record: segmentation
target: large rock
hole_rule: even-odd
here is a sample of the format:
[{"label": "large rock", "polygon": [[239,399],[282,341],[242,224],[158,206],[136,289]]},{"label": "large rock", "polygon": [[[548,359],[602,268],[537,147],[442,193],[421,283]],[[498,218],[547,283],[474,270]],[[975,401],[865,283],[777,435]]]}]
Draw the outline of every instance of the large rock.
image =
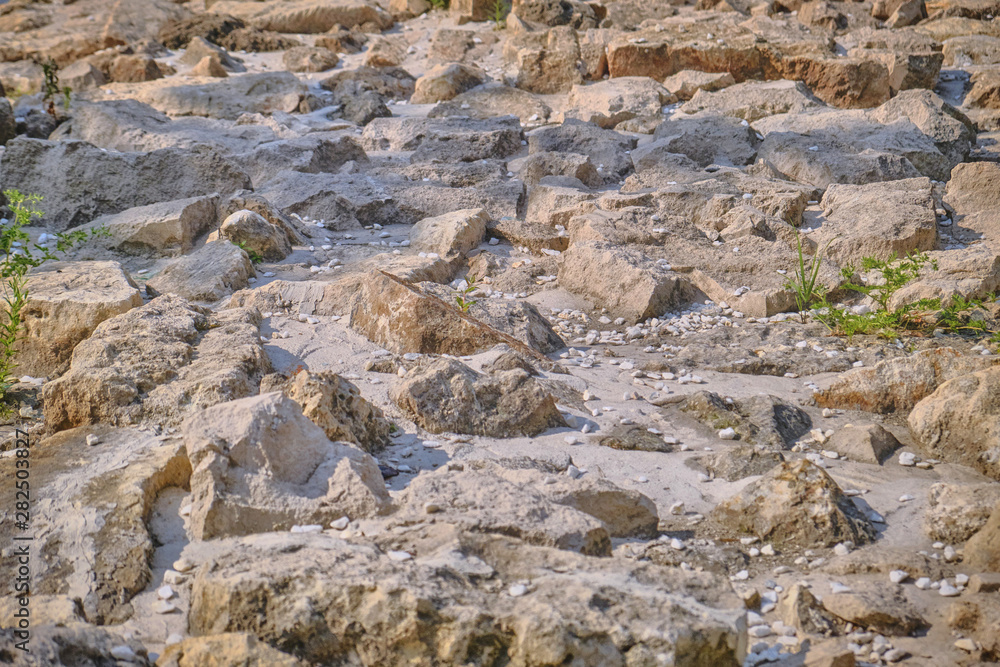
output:
[{"label": "large rock", "polygon": [[264,260],[279,261],[292,252],[291,244],[285,230],[273,224],[256,212],[243,209],[230,214],[222,223],[219,229],[219,235],[248,252],[252,252]]},{"label": "large rock", "polygon": [[484,209],[465,209],[441,216],[424,219],[415,224],[410,233],[411,246],[414,250],[437,254],[447,260],[459,259],[480,244],[485,234],[489,217]]},{"label": "large rock", "polygon": [[[205,544],[207,558],[193,584],[190,629],[195,635],[248,631],[277,648],[291,652],[309,662],[333,664],[349,660],[392,667],[410,664],[415,657],[425,662],[484,663],[509,660],[514,664],[554,665],[578,661],[582,664],[654,663],[657,654],[673,655],[678,664],[720,667],[735,667],[742,663],[746,639],[742,624],[745,611],[728,586],[720,586],[716,576],[638,562],[587,557],[562,550],[531,546],[509,537],[466,533],[442,524],[396,537],[376,547],[348,542],[329,535],[262,535]],[[531,580],[530,593],[520,596],[507,595],[508,581]],[[415,557],[402,562],[384,551],[404,552]],[[247,570],[247,562],[267,563],[267,567]]]},{"label": "large rock", "polygon": [[775,545],[787,547],[829,547],[839,542],[847,541],[862,544],[872,541],[876,534],[870,522],[825,471],[806,459],[793,462],[781,464],[758,480],[746,487],[734,497],[718,505],[712,513],[713,518],[721,524],[740,533],[748,533]]},{"label": "large rock", "polygon": [[469,162],[493,158],[502,159],[520,151],[522,135],[520,124],[517,118],[512,116],[501,116],[485,120],[462,118],[430,119],[409,117],[375,119],[366,126],[361,138],[364,150],[414,151],[410,161],[415,162],[438,160],[449,162]]},{"label": "large rock", "polygon": [[[67,656],[85,656],[92,664],[123,665],[119,658],[124,654],[131,654],[130,667],[152,667],[147,651],[139,639],[132,637],[127,639],[117,631],[78,622],[69,623],[55,622],[33,623],[30,630],[30,641],[24,642],[24,635],[18,636],[21,631],[15,630],[16,623],[6,624],[0,632],[0,648],[6,655],[17,656],[19,667],[45,667],[64,664]],[[32,612],[34,612],[36,599],[32,596]],[[23,653],[18,644],[28,647]]]},{"label": "large rock", "polygon": [[363,166],[370,161],[353,136],[323,132],[315,132],[299,138],[262,143],[250,151],[233,156],[251,177],[256,189],[260,189],[279,173],[285,170],[308,173],[336,173],[350,161]]},{"label": "large rock", "polygon": [[258,28],[283,33],[324,33],[338,26],[346,28],[371,24],[377,32],[393,25],[394,21],[391,15],[374,3],[363,0],[271,0],[249,3],[238,0],[221,0],[211,4],[212,13],[237,17]]},{"label": "large rock", "polygon": [[449,100],[471,89],[484,83],[488,80],[488,76],[480,68],[458,63],[448,63],[433,67],[416,80],[413,94],[409,102],[415,104],[426,104]]},{"label": "large rock", "polygon": [[766,82],[750,81],[728,86],[718,91],[703,89],[694,93],[689,102],[680,107],[680,111],[689,114],[701,112],[712,112],[753,122],[771,115],[790,113],[800,113],[810,110],[824,107],[823,102],[815,98],[806,86],[800,82],[779,80]]},{"label": "large rock", "polygon": [[239,308],[213,313],[190,304],[179,297],[164,296],[99,324],[91,337],[76,346],[68,372],[57,380],[46,384],[43,393],[46,426],[51,431],[98,423],[135,424],[146,422],[177,424],[191,411],[256,393],[261,378],[271,367],[260,341],[260,314],[255,310]]},{"label": "large rock", "polygon": [[175,644],[168,645],[157,660],[158,667],[196,667],[208,665],[215,667],[262,667],[266,665],[276,667],[306,667],[306,663],[288,654],[277,650],[248,633],[224,633],[205,637],[190,637]]},{"label": "large rock", "polygon": [[1000,365],[955,377],[940,385],[934,392],[915,405],[908,418],[909,427],[927,452],[936,458],[970,466],[995,479],[1000,481]]},{"label": "large rock", "polygon": [[1000,572],[1000,503],[994,509],[985,525],[966,543],[964,553],[964,566],[972,571]]},{"label": "large rock", "polygon": [[990,162],[974,162],[957,165],[953,170],[945,192],[944,203],[953,213],[957,233],[963,236],[962,230],[970,230],[972,239],[984,237],[994,242],[1000,243],[1000,187],[1000,165]]},{"label": "large rock", "polygon": [[826,388],[814,394],[815,402],[821,407],[861,410],[883,414],[908,411],[948,380],[991,367],[997,363],[996,359],[965,355],[951,348],[938,348],[915,353],[908,356],[884,360],[871,367],[853,369],[844,373]]},{"label": "large rock", "polygon": [[641,116],[655,116],[660,114],[663,105],[675,102],[676,98],[657,82],[647,77],[622,77],[585,85],[574,85],[568,96],[566,117],[577,118],[586,122],[592,122],[603,128],[613,128],[620,123]]},{"label": "large rock", "polygon": [[197,413],[183,423],[183,436],[192,471],[191,479],[192,505],[190,524],[193,537],[202,539],[290,529],[294,525],[328,524],[342,516],[359,518],[378,514],[388,508],[390,502],[377,462],[349,443],[332,443],[320,428],[304,416],[299,405],[278,391],[217,405]]},{"label": "large rock", "polygon": [[604,183],[617,183],[633,171],[632,161],[627,152],[635,148],[637,142],[635,138],[610,130],[604,130],[593,124],[571,119],[558,126],[544,127],[527,134],[529,153],[550,152],[561,152],[582,154],[588,156],[593,164],[600,166]]},{"label": "large rock", "polygon": [[960,484],[935,483],[928,492],[928,508],[924,515],[924,525],[926,534],[933,540],[957,545],[967,540],[984,526],[988,520],[992,511],[1000,501],[1000,485],[992,483]]},{"label": "large rock", "polygon": [[434,107],[428,114],[429,118],[446,117],[468,117],[482,120],[508,114],[512,114],[518,117],[521,123],[528,125],[542,123],[548,120],[552,110],[540,97],[531,93],[499,83],[491,82],[480,85]]},{"label": "large rock", "polygon": [[929,625],[919,612],[908,600],[902,588],[894,584],[867,582],[863,590],[823,595],[822,605],[827,611],[844,620],[858,626],[876,631],[882,634],[892,636],[910,636],[913,632]]},{"label": "large rock", "polygon": [[[182,444],[176,437],[159,437],[133,429],[114,429],[104,426],[90,426],[60,433],[41,441],[31,440],[31,528],[33,553],[46,556],[33,559],[29,573],[33,617],[42,611],[36,604],[36,597],[63,600],[93,624],[120,624],[134,614],[132,598],[145,589],[151,578],[150,562],[154,551],[154,539],[146,525],[159,492],[168,487],[186,487],[191,471]],[[17,559],[9,558],[0,563],[4,597],[15,598]],[[5,476],[14,477],[16,457],[0,458],[0,468]],[[15,503],[15,489],[13,483],[1,492],[5,502]],[[31,649],[34,654],[37,628],[33,627]],[[100,443],[91,447],[87,439],[95,435]]]},{"label": "large rock", "polygon": [[813,423],[805,412],[793,405],[777,397],[769,395],[759,395],[747,398],[726,400],[714,392],[701,391],[693,394],[684,401],[681,408],[715,431],[732,428],[740,440],[749,444],[769,447],[775,449],[789,449],[795,444],[796,440],[808,432]]},{"label": "large rock", "polygon": [[411,370],[391,391],[391,398],[408,416],[426,430],[433,433],[450,432],[494,437],[535,436],[549,428],[567,425],[556,406],[555,399],[541,384],[522,369],[503,371],[490,375],[479,374],[457,360],[439,359]]},{"label": "large rock", "polygon": [[358,388],[353,384],[332,372],[314,372],[302,370],[288,381],[282,388],[283,392],[301,406],[303,414],[323,430],[330,441],[343,441],[355,444],[367,452],[374,453],[383,449],[388,443],[392,425],[385,417],[382,410],[362,397]]},{"label": "large rock", "polygon": [[706,112],[690,118],[682,117],[662,123],[655,130],[654,137],[667,151],[687,156],[702,168],[712,164],[728,166],[741,166],[752,164],[756,158],[759,141],[755,132],[747,122]]},{"label": "large rock", "polygon": [[229,193],[251,187],[250,179],[235,163],[208,147],[197,147],[186,150],[168,148],[147,153],[134,152],[122,153],[104,151],[86,142],[76,141],[57,142],[19,137],[9,142],[0,160],[0,167],[5,187],[43,195],[45,215],[39,223],[47,228],[58,231],[90,222],[101,215],[117,213],[135,207],[215,193]]},{"label": "large rock", "polygon": [[17,373],[39,377],[60,375],[68,366],[73,350],[78,343],[89,337],[100,323],[143,304],[142,296],[137,286],[117,262],[101,261],[97,262],[50,262],[32,271],[28,276],[27,285],[28,300],[22,312],[22,329],[17,345]]},{"label": "large rock", "polygon": [[864,257],[874,257],[881,260],[904,256],[914,251],[928,251],[936,248],[938,235],[935,202],[929,178],[921,178],[860,185],[847,185],[833,184],[828,187],[821,202],[825,218],[819,233],[810,236],[820,248],[826,248],[825,255],[841,266],[851,265],[860,268]]},{"label": "large rock", "polygon": [[177,260],[146,282],[147,291],[152,289],[155,294],[174,294],[193,301],[215,302],[247,286],[249,279],[256,275],[247,252],[227,240],[217,240],[206,244],[198,250]]},{"label": "large rock", "polygon": [[593,301],[594,308],[606,308],[611,317],[622,317],[633,323],[662,315],[680,303],[683,287],[680,278],[661,264],[636,251],[599,243],[574,243],[561,257],[559,267],[559,280],[561,284]]},{"label": "large rock", "polygon": [[79,229],[90,232],[101,229],[106,230],[107,236],[103,232],[88,240],[85,247],[97,246],[110,248],[125,254],[148,256],[174,256],[192,251],[197,239],[217,224],[217,196],[211,195],[152,204],[130,208],[120,213],[102,216]]},{"label": "large rock", "polygon": [[573,86],[583,82],[585,70],[577,31],[567,26],[560,26],[545,31],[531,32],[517,32],[504,44],[503,53],[505,62],[517,72],[516,84],[518,88],[537,94],[551,94],[569,92]]},{"label": "large rock", "polygon": [[890,457],[900,444],[893,434],[878,424],[856,425],[848,424],[835,432],[828,442],[824,444],[825,449],[831,450],[853,461],[876,464],[881,464]]}]

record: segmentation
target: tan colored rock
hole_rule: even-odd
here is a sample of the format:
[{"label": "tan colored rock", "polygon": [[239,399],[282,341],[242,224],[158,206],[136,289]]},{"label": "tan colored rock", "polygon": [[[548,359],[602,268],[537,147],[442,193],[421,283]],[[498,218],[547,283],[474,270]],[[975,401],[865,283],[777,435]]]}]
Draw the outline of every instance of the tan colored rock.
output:
[{"label": "tan colored rock", "polygon": [[778,603],[776,612],[785,625],[796,628],[801,633],[831,635],[836,633],[837,627],[837,622],[823,607],[819,599],[812,593],[808,587],[796,582],[783,593]]},{"label": "tan colored rock", "polygon": [[959,227],[968,229],[993,241],[1000,242],[1000,165],[990,162],[973,162],[955,166],[946,187],[944,202],[954,213],[954,221]]},{"label": "tan colored rock", "polygon": [[674,102],[678,99],[666,89],[654,80],[647,77],[620,77],[585,85],[574,85],[567,100],[568,111],[565,116],[593,123],[605,128],[612,128],[620,123],[640,116],[659,115],[663,106]]},{"label": "tan colored rock", "polygon": [[107,79],[103,72],[90,63],[83,60],[80,60],[59,71],[60,82],[68,86],[73,90],[80,91],[97,88],[107,83]]},{"label": "tan colored rock", "polygon": [[[201,36],[194,36],[189,39],[184,47],[184,54],[178,59],[180,63],[193,66],[198,65],[207,57],[214,57],[218,62],[220,66],[228,71],[241,72],[246,70],[241,59],[231,55],[223,48],[209,41]],[[219,31],[223,30],[220,25]]]},{"label": "tan colored rock", "polygon": [[208,243],[198,250],[177,260],[146,282],[147,293],[151,290],[156,294],[174,294],[193,301],[215,302],[248,285],[248,280],[256,275],[246,251],[226,240],[217,240]]},{"label": "tan colored rock", "polygon": [[893,434],[878,424],[870,424],[859,426],[849,424],[835,432],[828,442],[824,444],[824,448],[835,452],[853,461],[877,464],[881,464],[890,457],[900,444]]},{"label": "tan colored rock", "polygon": [[825,471],[803,458],[794,462],[781,464],[731,498],[718,505],[712,513],[714,520],[730,529],[757,536],[762,540],[786,547],[828,547],[840,542],[849,540],[859,545],[874,540],[875,532],[870,522]]},{"label": "tan colored rock", "polygon": [[254,310],[240,308],[211,313],[174,296],[164,296],[101,323],[90,337],[76,346],[68,372],[58,379],[45,385],[43,391],[45,421],[48,431],[59,431],[81,425],[103,423],[122,424],[156,423],[174,426],[192,411],[256,393],[262,376],[270,370],[270,362],[260,343],[260,313]]},{"label": "tan colored rock", "polygon": [[[32,594],[32,614],[38,622],[58,623],[67,614],[57,608],[68,603],[91,624],[121,624],[136,613],[131,600],[150,583],[154,539],[146,525],[158,494],[168,487],[186,487],[191,471],[179,439],[158,437],[133,429],[116,429],[102,425],[69,430],[42,440],[31,439],[32,544],[45,558],[32,559],[29,577]],[[14,599],[18,564],[16,558],[9,558],[0,563],[4,597]],[[14,478],[16,457],[2,457],[0,467],[4,475]],[[30,645],[33,654],[42,648],[34,625]],[[97,436],[99,443],[91,446],[87,441],[89,435]],[[46,600],[35,607],[35,595],[46,596]],[[14,487],[4,496],[14,502]]]},{"label": "tan colored rock", "polygon": [[924,523],[925,533],[933,540],[953,544],[962,543],[985,526],[993,509],[1000,501],[1000,485],[992,483],[962,484],[935,483],[928,492],[928,507],[924,514]]},{"label": "tan colored rock", "polygon": [[195,538],[202,540],[218,537],[287,530],[294,525],[328,524],[341,516],[361,518],[384,512],[391,503],[375,459],[350,444],[330,442],[321,429],[303,415],[299,405],[279,392],[272,392],[214,406],[195,414],[183,423],[183,438],[192,469],[191,482],[192,504],[190,528]]},{"label": "tan colored rock", "polygon": [[907,420],[911,430],[927,452],[938,459],[970,466],[996,480],[1000,480],[1000,365],[957,376],[943,383],[913,408]]},{"label": "tan colored rock", "polygon": [[[27,650],[17,656],[19,667],[47,667],[51,665],[66,664],[67,656],[85,656],[95,664],[120,664],[119,656],[125,651],[135,657],[130,661],[132,665],[150,665],[146,649],[138,638],[131,637],[127,639],[116,629],[108,629],[84,623],[73,623],[65,625],[60,623],[32,624]],[[14,647],[23,642],[23,637],[18,637],[13,625],[0,630],[0,643],[6,651],[21,650]]]},{"label": "tan colored rock", "polygon": [[205,637],[189,637],[178,643],[167,646],[157,660],[156,667],[305,667],[306,664],[293,656],[275,649],[248,633],[224,633]]},{"label": "tan colored rock", "polygon": [[323,47],[303,47],[288,49],[283,55],[283,64],[288,71],[314,73],[333,69],[339,62],[339,58],[335,52]]},{"label": "tan colored rock", "polygon": [[390,392],[391,399],[412,419],[427,431],[434,433],[448,432],[481,435],[492,437],[536,436],[546,429],[565,425],[565,421],[556,406],[555,398],[525,370],[517,369],[486,375],[479,374],[457,360],[439,359],[413,368]]},{"label": "tan colored rock", "polygon": [[394,22],[390,14],[376,5],[365,0],[268,0],[264,2],[245,3],[239,0],[221,0],[213,3],[211,9],[213,13],[232,16],[243,19],[257,28],[283,33],[324,33],[337,26],[348,28],[370,24],[378,31],[391,27]]},{"label": "tan colored rock", "polygon": [[244,209],[233,213],[224,219],[219,229],[220,236],[248,252],[252,252],[266,260],[273,261],[278,261],[285,258],[292,250],[288,235],[284,229],[273,224],[258,213]]},{"label": "tan colored rock", "polygon": [[432,6],[428,0],[390,0],[389,7],[389,12],[398,20],[405,20],[419,16],[431,10]]},{"label": "tan colored rock", "polygon": [[720,73],[704,72],[696,70],[684,70],[667,77],[663,82],[664,88],[681,100],[689,100],[699,91],[713,92],[735,84],[735,79],[727,72]]},{"label": "tan colored rock", "polygon": [[201,59],[189,72],[189,76],[219,78],[223,78],[228,77],[228,73],[217,56],[209,55]]},{"label": "tan colored rock", "polygon": [[566,26],[560,26],[541,33],[528,33],[514,37],[506,42],[504,48],[505,61],[511,64],[517,70],[517,87],[534,93],[545,94],[568,92],[575,85],[583,82],[583,65],[576,31]]},{"label": "tan colored rock", "polygon": [[947,622],[950,628],[975,641],[977,646],[981,648],[983,655],[995,654],[1000,651],[1000,606],[1000,596],[994,594],[990,595],[978,595],[956,601],[948,609]]},{"label": "tan colored rock", "polygon": [[997,361],[979,356],[964,355],[952,348],[938,348],[919,352],[908,356],[884,360],[872,367],[852,369],[844,373],[828,387],[814,394],[817,406],[824,407],[860,410],[882,414],[909,410],[948,380],[991,367]]},{"label": "tan colored rock", "polygon": [[178,255],[190,252],[199,237],[217,224],[217,196],[209,195],[156,203],[127,209],[120,213],[102,216],[79,229],[89,231],[105,228],[109,236],[99,235],[88,240],[87,247],[94,245],[111,248],[123,253],[157,257]]},{"label": "tan colored rock", "polygon": [[461,94],[486,82],[489,78],[486,73],[477,67],[458,63],[448,63],[435,66],[416,80],[414,92],[410,100],[412,104],[426,104],[450,100]]},{"label": "tan colored rock", "polygon": [[490,219],[485,209],[464,209],[440,216],[422,219],[412,227],[410,234],[411,246],[414,250],[437,254],[448,261],[459,259],[481,243],[486,232],[486,227]]},{"label": "tan colored rock", "polygon": [[938,237],[935,203],[929,178],[918,178],[859,185],[830,184],[821,201],[825,217],[820,233],[810,236],[819,247],[826,248],[825,255],[842,267],[850,265],[860,267],[864,257],[875,257],[882,260],[904,256],[912,252],[936,249]]},{"label": "tan colored rock", "polygon": [[282,391],[301,406],[304,415],[323,430],[330,441],[343,441],[355,444],[370,454],[380,451],[388,444],[392,425],[385,417],[381,409],[364,399],[355,385],[331,372],[313,372],[303,369],[282,387]]},{"label": "tan colored rock", "polygon": [[600,187],[604,180],[588,156],[576,153],[566,153],[545,151],[509,161],[507,165],[508,169],[517,175],[519,179],[529,186],[537,185],[541,179],[547,176],[570,176],[577,179],[585,185],[593,188]]},{"label": "tan colored rock", "polygon": [[29,273],[26,285],[28,300],[22,312],[22,330],[17,344],[16,369],[17,374],[39,377],[53,377],[65,371],[68,366],[73,350],[78,343],[89,337],[101,322],[142,305],[142,295],[128,273],[117,262],[107,261],[87,262],[53,262],[47,263]]},{"label": "tan colored rock", "polygon": [[632,323],[661,315],[680,302],[682,286],[679,278],[656,262],[634,251],[597,243],[575,243],[560,257],[559,272],[559,283],[593,301],[596,308],[606,308],[611,317],[623,317]]},{"label": "tan colored rock", "polygon": [[370,67],[395,67],[401,65],[406,58],[407,48],[407,42],[400,36],[380,36],[373,37],[369,42],[364,61],[364,65]]},{"label": "tan colored rock", "polygon": [[907,636],[916,631],[929,625],[919,612],[908,600],[902,588],[894,584],[886,583],[866,582],[861,590],[849,592],[828,594],[823,596],[823,608],[838,617],[857,626],[872,629],[882,634],[892,636]]},{"label": "tan colored rock", "polygon": [[705,89],[696,91],[689,101],[680,107],[681,112],[692,114],[701,111],[709,111],[746,120],[752,122],[768,116],[786,113],[797,113],[822,107],[823,103],[815,97],[803,83],[791,81],[777,80],[779,81],[749,81],[725,87],[716,91]]},{"label": "tan colored rock", "polygon": [[970,34],[950,38],[944,41],[942,45],[945,64],[953,66],[1000,64],[1000,37]]},{"label": "tan colored rock", "polygon": [[[451,663],[489,662],[502,655],[514,664],[556,665],[577,660],[582,664],[623,663],[628,655],[653,663],[657,654],[677,655],[681,664],[738,665],[745,651],[744,608],[728,586],[719,585],[719,576],[642,563],[589,557],[562,550],[527,545],[509,537],[462,531],[443,523],[381,539],[378,546],[351,543],[330,535],[260,535],[205,544],[207,561],[193,582],[190,629],[200,635],[247,631],[278,648],[286,648],[311,663],[335,663],[359,657],[366,664],[402,667],[416,658],[428,663],[443,659]],[[526,595],[510,596],[508,582],[531,581]],[[390,550],[414,556],[406,561],[394,561],[385,554]],[[264,562],[268,567],[247,570],[247,562]],[[601,591],[599,605],[593,604],[595,590]]]}]

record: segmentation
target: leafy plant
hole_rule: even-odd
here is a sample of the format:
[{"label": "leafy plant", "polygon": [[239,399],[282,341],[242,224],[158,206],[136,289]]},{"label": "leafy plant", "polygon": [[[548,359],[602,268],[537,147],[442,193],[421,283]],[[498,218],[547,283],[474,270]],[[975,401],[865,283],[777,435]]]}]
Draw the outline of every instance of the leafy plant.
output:
[{"label": "leafy plant", "polygon": [[[0,400],[13,382],[13,372],[16,365],[16,344],[19,339],[23,322],[22,312],[28,300],[27,273],[47,261],[59,259],[46,244],[33,244],[23,228],[44,214],[38,207],[43,198],[36,194],[25,195],[16,190],[8,189],[3,192],[13,217],[0,230],[0,320]],[[79,230],[72,232],[55,234],[56,252],[64,253],[78,243],[92,236],[109,235],[108,229],[101,227],[88,231]]]},{"label": "leafy plant", "polygon": [[894,294],[912,280],[918,277],[921,269],[926,265],[930,264],[933,270],[937,271],[937,262],[923,252],[916,251],[909,253],[900,259],[894,254],[887,260],[879,260],[873,257],[862,258],[862,270],[866,272],[877,271],[881,276],[881,281],[873,281],[872,285],[860,282],[856,269],[852,266],[845,267],[840,272],[847,281],[846,288],[866,295],[875,301],[880,312],[888,312],[889,302]]},{"label": "leafy plant", "polygon": [[62,88],[62,92],[64,99],[63,103],[64,109],[68,111],[70,108],[71,102],[72,88],[69,86],[65,86]]},{"label": "leafy plant", "polygon": [[238,247],[246,252],[250,260],[254,264],[258,264],[263,262],[264,257],[252,249],[248,248],[245,241],[242,241],[236,244]]},{"label": "leafy plant", "polygon": [[455,300],[459,308],[464,312],[468,312],[472,305],[477,301],[466,298],[474,292],[478,287],[476,280],[473,276],[469,275],[465,279],[466,286],[460,290],[458,295],[456,295]]},{"label": "leafy plant", "polygon": [[817,282],[823,255],[828,248],[833,239],[823,248],[817,251],[807,264],[804,254],[801,235],[796,233],[798,266],[794,270],[794,277],[786,279],[785,288],[794,292],[797,306],[802,323],[805,323],[806,313],[814,302],[824,298],[826,293],[826,287],[822,284]]},{"label": "leafy plant", "polygon": [[490,10],[491,12],[489,19],[494,23],[494,30],[503,30],[506,26],[506,18],[509,13],[511,7],[506,0],[493,0]]},{"label": "leafy plant", "polygon": [[429,0],[432,9],[447,9],[448,5],[448,0]]},{"label": "leafy plant", "polygon": [[40,64],[43,70],[44,80],[44,90],[43,103],[47,103],[47,110],[50,115],[56,116],[55,103],[55,99],[63,92],[59,84],[58,72],[59,68],[57,63],[51,58]]}]

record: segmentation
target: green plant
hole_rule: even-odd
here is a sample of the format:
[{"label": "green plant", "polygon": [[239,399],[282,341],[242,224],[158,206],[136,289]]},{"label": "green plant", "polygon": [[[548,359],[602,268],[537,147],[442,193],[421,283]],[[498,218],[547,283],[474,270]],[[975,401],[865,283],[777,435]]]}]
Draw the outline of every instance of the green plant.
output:
[{"label": "green plant", "polygon": [[921,251],[914,251],[899,259],[895,253],[887,261],[871,257],[862,258],[862,271],[867,272],[879,272],[881,279],[868,284],[859,281],[859,275],[853,266],[844,267],[840,273],[847,281],[846,288],[870,297],[878,305],[878,311],[888,312],[890,299],[896,292],[912,280],[918,277],[921,269],[926,265],[930,264],[933,270],[937,271],[937,262]]},{"label": "green plant", "polygon": [[[16,345],[20,335],[23,322],[22,312],[28,300],[27,273],[47,261],[59,259],[48,246],[31,243],[30,238],[23,228],[44,214],[38,207],[43,198],[36,194],[25,195],[16,190],[7,189],[3,193],[13,217],[0,230],[0,296],[2,303],[0,317],[0,400],[12,383],[13,373],[16,363]],[[72,232],[55,234],[56,252],[63,253],[88,237],[109,234],[107,228],[101,227],[88,231],[79,230]]]},{"label": "green plant", "polygon": [[429,0],[432,9],[447,9],[448,5],[448,0]]},{"label": "green plant", "polygon": [[242,241],[236,244],[238,247],[246,252],[250,260],[254,264],[258,264],[262,262],[264,257],[252,249],[248,248],[245,241]]},{"label": "green plant", "polygon": [[71,102],[72,88],[69,86],[65,86],[62,88],[62,92],[64,99],[63,103],[64,109],[68,111],[70,108]]},{"label": "green plant", "polygon": [[822,257],[829,246],[835,239],[831,239],[824,248],[818,250],[807,264],[803,250],[801,234],[796,233],[798,266],[794,270],[794,276],[785,280],[785,288],[794,292],[797,306],[801,321],[805,322],[806,312],[814,302],[824,298],[826,293],[826,287],[822,284],[817,284],[818,276],[821,267]]},{"label": "green plant", "polygon": [[41,64],[43,70],[44,80],[44,90],[43,103],[48,103],[47,111],[51,116],[56,116],[55,103],[55,99],[60,95],[62,91],[59,84],[58,72],[59,68],[57,63],[51,58]]},{"label": "green plant", "polygon": [[458,295],[456,295],[455,300],[459,308],[464,312],[468,312],[472,305],[477,301],[466,298],[474,292],[478,287],[476,280],[473,276],[469,275],[465,279],[466,286],[460,290]]},{"label": "green plant", "polygon": [[506,26],[506,18],[510,10],[510,6],[506,0],[493,0],[490,10],[491,14],[489,18],[494,24],[494,30],[503,30]]}]

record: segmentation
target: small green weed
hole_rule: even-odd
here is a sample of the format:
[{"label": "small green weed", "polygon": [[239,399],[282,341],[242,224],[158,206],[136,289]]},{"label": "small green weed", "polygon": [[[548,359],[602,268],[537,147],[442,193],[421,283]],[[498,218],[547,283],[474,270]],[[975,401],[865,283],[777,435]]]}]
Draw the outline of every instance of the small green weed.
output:
[{"label": "small green weed", "polygon": [[833,239],[823,248],[817,251],[807,264],[803,250],[801,234],[796,233],[798,266],[794,270],[794,277],[786,279],[785,288],[795,292],[796,304],[800,314],[801,320],[804,324],[806,317],[806,312],[813,303],[824,298],[826,293],[826,286],[817,283],[823,255],[828,248]]},{"label": "small green weed", "polygon": [[245,241],[242,241],[236,244],[238,247],[246,252],[250,260],[254,264],[258,264],[263,262],[264,257],[252,249],[248,248]]},{"label": "small green weed", "polygon": [[470,275],[465,278],[466,287],[460,290],[459,291],[455,298],[456,303],[463,312],[468,312],[472,305],[473,305],[477,302],[466,297],[470,296],[478,287],[475,278]]},{"label": "small green weed", "polygon": [[489,19],[494,23],[494,30],[503,30],[506,26],[506,19],[510,11],[511,7],[506,0],[493,0],[490,10],[491,12]]}]

